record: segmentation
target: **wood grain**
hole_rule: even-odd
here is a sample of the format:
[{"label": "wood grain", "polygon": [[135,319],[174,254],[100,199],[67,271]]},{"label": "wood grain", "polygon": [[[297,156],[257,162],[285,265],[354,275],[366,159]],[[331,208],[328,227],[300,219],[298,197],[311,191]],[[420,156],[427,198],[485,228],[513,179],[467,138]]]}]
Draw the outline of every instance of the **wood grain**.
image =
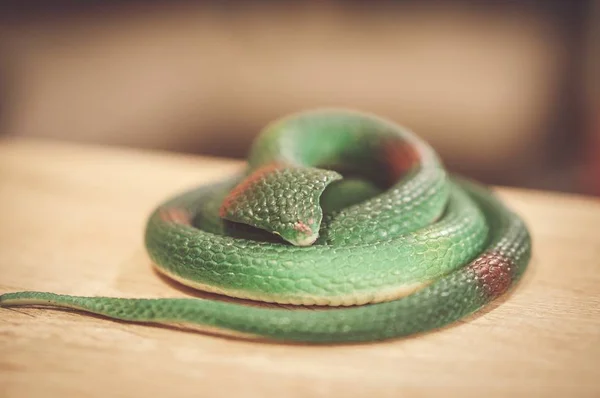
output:
[{"label": "wood grain", "polygon": [[[254,343],[164,328],[127,324],[65,311],[30,309],[0,309],[0,397],[25,397],[234,396],[247,397],[280,396],[368,396],[385,397],[437,395],[464,396],[600,396],[600,202],[594,199],[502,188],[499,193],[526,219],[533,232],[534,254],[531,267],[517,289],[486,312],[450,328],[412,338],[373,344],[326,347]],[[0,292],[30,289],[89,295],[118,295],[134,297],[183,297],[188,293],[154,274],[141,243],[146,215],[167,196],[200,183],[219,179],[240,169],[243,164],[227,160],[29,140],[0,140]]]}]

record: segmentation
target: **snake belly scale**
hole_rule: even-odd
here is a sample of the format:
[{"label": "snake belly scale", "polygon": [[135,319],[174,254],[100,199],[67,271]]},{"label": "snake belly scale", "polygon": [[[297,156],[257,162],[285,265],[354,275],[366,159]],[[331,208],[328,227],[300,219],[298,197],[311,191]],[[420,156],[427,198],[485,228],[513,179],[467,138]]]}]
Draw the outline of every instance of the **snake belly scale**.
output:
[{"label": "snake belly scale", "polygon": [[253,142],[245,171],[229,180],[183,192],[161,203],[148,219],[145,235],[145,247],[157,270],[182,284],[227,296],[258,301],[298,305],[297,309],[250,306],[243,303],[197,298],[126,298],[70,296],[44,292],[6,293],[0,296],[0,307],[31,305],[74,309],[123,321],[183,325],[226,335],[282,341],[333,343],[384,340],[440,328],[475,312],[508,291],[520,279],[531,257],[531,238],[525,223],[486,187],[447,172],[433,148],[409,130],[379,116],[350,110],[322,109],[295,113],[270,123]]}]

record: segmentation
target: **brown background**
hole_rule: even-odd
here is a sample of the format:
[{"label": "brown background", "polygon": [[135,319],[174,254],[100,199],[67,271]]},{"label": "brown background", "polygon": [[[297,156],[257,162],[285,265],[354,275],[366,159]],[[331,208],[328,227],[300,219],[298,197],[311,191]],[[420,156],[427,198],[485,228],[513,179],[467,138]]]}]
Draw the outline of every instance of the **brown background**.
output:
[{"label": "brown background", "polygon": [[329,1],[296,3],[268,1],[184,2],[63,2],[24,6],[16,2],[5,2],[0,34],[2,131],[6,134],[180,151],[243,158],[252,139],[267,122],[286,113],[318,106],[346,106],[379,113],[415,130],[434,145],[451,168],[492,183],[577,192],[600,193],[600,167],[593,165],[598,155],[598,59],[600,8],[595,1],[496,2],[470,1]]}]

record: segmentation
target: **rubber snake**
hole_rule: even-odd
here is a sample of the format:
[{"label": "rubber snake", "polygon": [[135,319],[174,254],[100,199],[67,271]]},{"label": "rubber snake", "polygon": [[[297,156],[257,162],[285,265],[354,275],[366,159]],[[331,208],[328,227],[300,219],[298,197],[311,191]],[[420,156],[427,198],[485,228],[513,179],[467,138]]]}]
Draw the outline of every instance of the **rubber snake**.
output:
[{"label": "rubber snake", "polygon": [[327,343],[356,342],[395,338],[441,328],[478,311],[513,287],[525,271],[531,255],[531,238],[526,224],[487,187],[448,172],[434,149],[410,130],[373,114],[343,109],[313,109],[289,115],[269,123],[252,143],[245,169],[233,178],[178,194],[158,206],[148,218],[144,246],[158,271],[181,283],[208,292],[254,301],[298,305],[293,307],[249,305],[241,300],[227,301],[197,298],[171,298],[143,299],[69,296],[43,292],[6,293],[0,296],[0,307],[31,305],[73,309],[124,321],[192,327],[203,331],[244,338],[296,342]]}]

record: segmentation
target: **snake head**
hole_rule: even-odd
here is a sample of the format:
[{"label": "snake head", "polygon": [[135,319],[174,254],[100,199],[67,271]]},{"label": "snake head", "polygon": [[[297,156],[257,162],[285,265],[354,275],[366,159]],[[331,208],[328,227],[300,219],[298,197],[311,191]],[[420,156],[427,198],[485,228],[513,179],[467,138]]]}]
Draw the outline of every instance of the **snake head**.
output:
[{"label": "snake head", "polygon": [[225,198],[220,209],[220,216],[226,220],[245,224],[268,231],[279,236],[291,244],[298,246],[308,246],[313,244],[319,236],[319,230],[323,215],[320,203],[320,196],[328,185],[334,181],[343,178],[340,174],[333,171],[309,167],[301,167],[277,164],[271,164],[258,168],[252,172],[235,187]]}]

